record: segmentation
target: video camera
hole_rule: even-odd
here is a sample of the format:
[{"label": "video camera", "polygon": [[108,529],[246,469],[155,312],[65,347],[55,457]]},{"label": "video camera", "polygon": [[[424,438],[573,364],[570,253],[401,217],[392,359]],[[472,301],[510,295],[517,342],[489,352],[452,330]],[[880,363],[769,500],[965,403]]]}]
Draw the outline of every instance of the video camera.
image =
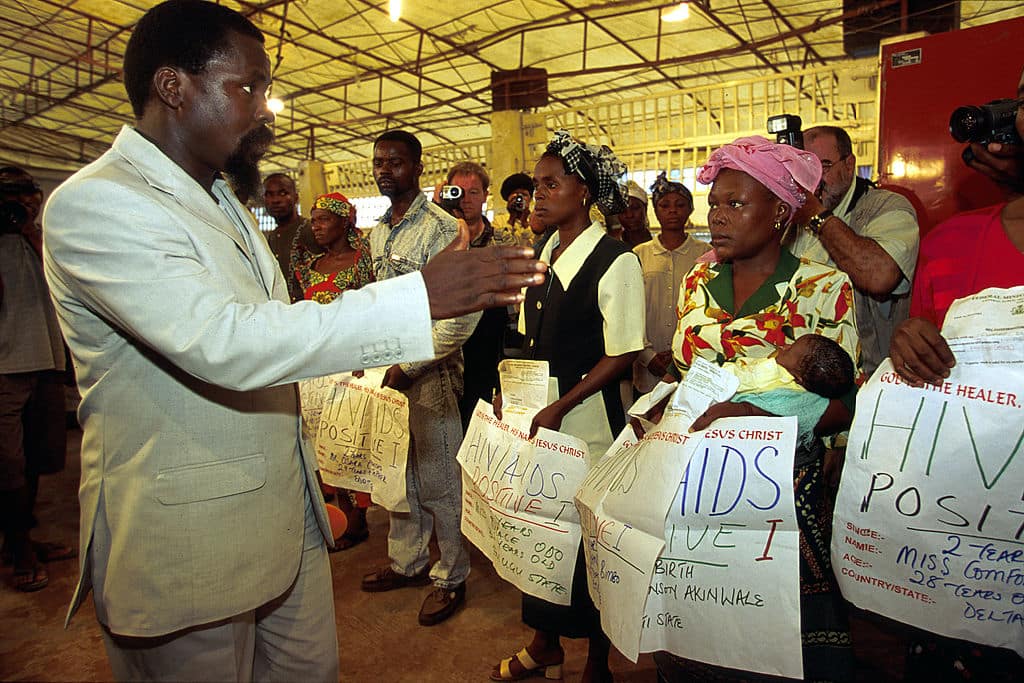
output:
[{"label": "video camera", "polygon": [[439,203],[442,208],[450,214],[456,215],[457,210],[461,215],[461,202],[464,196],[464,192],[461,187],[453,185],[444,185],[441,190]]},{"label": "video camera", "polygon": [[1018,110],[1024,103],[1023,99],[998,99],[981,106],[961,106],[954,110],[950,118],[949,129],[952,136],[956,141],[963,143],[977,143],[983,145],[994,143],[1021,145],[1022,141],[1015,128],[1015,122]]},{"label": "video camera", "polygon": [[21,232],[21,228],[29,219],[29,210],[23,203],[16,198],[22,195],[29,194],[39,189],[38,185],[31,181],[12,180],[0,181],[0,234],[16,234]]},{"label": "video camera", "polygon": [[0,234],[20,234],[22,225],[28,220],[29,212],[20,202],[6,200],[0,202]]},{"label": "video camera", "polygon": [[801,129],[802,123],[801,117],[797,115],[784,114],[767,118],[767,129],[770,134],[775,136],[776,143],[781,144],[785,144],[796,148],[803,149],[804,145],[803,133]]},{"label": "video camera", "polygon": [[526,211],[527,207],[527,198],[522,194],[517,192],[508,201],[507,207],[510,212],[515,211],[521,213]]}]

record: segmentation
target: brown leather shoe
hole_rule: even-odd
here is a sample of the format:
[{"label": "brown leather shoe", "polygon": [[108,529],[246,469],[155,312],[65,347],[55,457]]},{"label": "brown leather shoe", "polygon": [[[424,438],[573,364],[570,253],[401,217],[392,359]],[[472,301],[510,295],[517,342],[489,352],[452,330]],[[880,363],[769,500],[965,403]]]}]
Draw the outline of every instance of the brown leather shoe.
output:
[{"label": "brown leather shoe", "polygon": [[429,593],[420,610],[418,619],[420,624],[426,626],[436,625],[452,616],[465,599],[466,586],[464,582],[454,587],[449,589],[439,587]]},{"label": "brown leather shoe", "polygon": [[430,585],[431,581],[429,574],[430,569],[429,565],[420,572],[412,576],[402,575],[392,569],[390,565],[363,576],[361,583],[361,590],[368,592],[383,592],[406,587]]}]

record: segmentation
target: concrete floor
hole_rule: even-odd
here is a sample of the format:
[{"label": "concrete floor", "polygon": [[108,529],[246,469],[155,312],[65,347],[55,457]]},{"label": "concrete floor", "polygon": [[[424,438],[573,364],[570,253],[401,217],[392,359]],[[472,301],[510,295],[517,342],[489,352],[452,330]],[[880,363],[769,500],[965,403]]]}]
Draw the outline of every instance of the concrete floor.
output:
[{"label": "concrete floor", "polygon": [[[430,588],[410,588],[382,594],[365,594],[357,587],[363,574],[386,562],[387,513],[379,507],[369,511],[370,540],[354,548],[331,555],[342,680],[351,683],[403,681],[426,683],[486,681],[492,665],[527,643],[529,633],[520,621],[519,592],[497,576],[489,562],[471,545],[472,565],[465,606],[447,622],[426,629],[417,623],[418,609]],[[0,681],[104,681],[112,679],[90,600],[82,607],[66,631],[62,625],[77,573],[77,559],[48,564],[50,586],[35,593],[19,593],[9,586],[10,569],[0,574]],[[78,512],[77,493],[80,431],[70,433],[68,467],[63,473],[43,478],[37,508],[40,526],[34,533],[35,539],[56,541],[77,546]],[[655,666],[647,654],[635,665],[615,652],[611,663],[617,682],[634,683],[655,680]],[[585,643],[566,640],[565,681],[578,680],[584,662]]]},{"label": "concrete floor", "polygon": [[[471,545],[472,573],[468,581],[466,605],[447,622],[428,629],[417,624],[417,612],[429,588],[414,588],[379,594],[362,593],[358,587],[361,576],[386,561],[387,514],[375,507],[369,511],[370,540],[350,550],[331,555],[342,681],[358,683],[382,681],[433,683],[487,680],[492,665],[499,659],[510,655],[526,643],[530,634],[520,621],[519,592],[497,576],[489,562]],[[19,593],[9,586],[9,568],[0,573],[0,681],[104,681],[112,679],[90,601],[85,604],[66,631],[62,625],[77,574],[77,559],[49,564],[50,586],[36,593]],[[52,540],[77,546],[78,512],[77,493],[80,431],[70,433],[68,467],[63,473],[43,478],[37,509],[40,525],[33,535],[38,540]],[[858,682],[884,683],[901,679],[902,660],[900,645],[881,627],[864,620],[854,622],[854,636],[860,666]],[[656,677],[651,655],[643,655],[635,665],[613,651],[611,666],[618,683],[653,683]],[[584,641],[566,641],[565,681],[578,681],[585,657]]]}]

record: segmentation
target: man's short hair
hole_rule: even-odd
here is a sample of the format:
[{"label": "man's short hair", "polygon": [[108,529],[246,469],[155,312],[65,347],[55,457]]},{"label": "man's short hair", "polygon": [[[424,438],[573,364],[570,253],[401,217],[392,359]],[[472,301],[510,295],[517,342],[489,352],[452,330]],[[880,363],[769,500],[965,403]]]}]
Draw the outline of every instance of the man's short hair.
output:
[{"label": "man's short hair", "polygon": [[256,39],[263,43],[263,35],[251,21],[234,10],[203,0],[169,0],[150,9],[138,22],[127,44],[123,64],[124,83],[135,117],[140,118],[149,99],[153,76],[159,68],[167,66],[182,69],[191,74],[201,74],[212,59],[225,53],[229,47],[229,33],[233,31]]},{"label": "man's short hair", "polygon": [[295,181],[291,176],[283,172],[274,172],[264,177],[263,181],[264,185],[269,181],[273,179],[284,180],[290,184],[293,190],[297,189]]},{"label": "man's short hair", "polygon": [[422,145],[415,135],[404,130],[388,130],[377,137],[374,142],[374,149],[379,143],[387,141],[403,143],[411,154],[414,163],[420,163],[422,155]]},{"label": "man's short hair", "polygon": [[42,191],[32,175],[20,167],[14,166],[4,166],[0,168],[0,193],[6,195],[20,195],[31,194]]},{"label": "man's short hair", "polygon": [[834,138],[840,157],[846,157],[853,153],[852,141],[849,135],[843,128],[829,125],[823,125],[810,128],[804,131],[805,138],[811,138],[819,136],[823,134],[829,134]]},{"label": "man's short hair", "polygon": [[482,187],[485,192],[489,189],[490,178],[483,166],[475,162],[469,161],[465,161],[454,164],[448,172],[446,184],[451,184],[453,179],[456,175],[476,175],[480,180]]},{"label": "man's short hair", "polygon": [[503,200],[507,201],[514,191],[521,190],[525,190],[532,194],[533,190],[533,181],[531,177],[525,173],[520,172],[511,175],[506,178],[501,185],[500,194]]},{"label": "man's short hair", "polygon": [[835,341],[817,334],[807,335],[808,351],[800,362],[799,371],[802,376],[802,384],[809,391],[830,399],[839,398],[846,394],[853,386],[855,369],[849,354]]}]

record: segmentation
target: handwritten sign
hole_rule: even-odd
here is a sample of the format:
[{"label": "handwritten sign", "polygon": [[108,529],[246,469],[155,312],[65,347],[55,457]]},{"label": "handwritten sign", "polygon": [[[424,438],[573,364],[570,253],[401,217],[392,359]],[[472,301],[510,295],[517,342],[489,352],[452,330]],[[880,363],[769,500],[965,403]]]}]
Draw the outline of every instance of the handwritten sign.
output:
[{"label": "handwritten sign", "polygon": [[576,503],[581,522],[590,594],[601,613],[603,629],[620,651],[635,662],[638,656],[645,598],[653,577],[655,563],[665,544],[665,516],[678,488],[679,479],[698,438],[692,439],[687,433],[692,416],[669,410],[658,426],[638,443],[629,425],[624,429],[605,456],[591,471],[576,494]]},{"label": "handwritten sign", "polygon": [[949,341],[958,362],[942,385],[916,389],[902,383],[887,359],[859,392],[835,514],[832,557],[843,594],[858,606],[942,635],[1009,648],[1024,656],[1024,377],[1024,338],[989,337]]},{"label": "handwritten sign", "polygon": [[364,378],[356,378],[349,374],[333,375],[331,382],[323,391],[323,404],[314,438],[314,445],[322,478],[327,485],[371,493],[373,501],[394,512],[408,511],[405,476],[409,444],[409,411],[407,397],[394,390],[380,387],[383,376],[383,369],[366,370]]},{"label": "handwritten sign", "polygon": [[311,442],[315,439],[319,426],[320,419],[324,403],[329,395],[333,394],[335,390],[335,383],[338,379],[350,376],[346,373],[344,374],[323,376],[300,381],[298,384],[299,388],[303,436]]},{"label": "handwritten sign", "polygon": [[463,469],[462,532],[493,562],[498,574],[524,592],[553,603],[567,605],[570,601],[573,574],[581,536],[579,519],[571,498],[588,471],[586,445],[574,437],[542,428],[531,442],[528,434],[495,418],[489,405],[479,400],[457,458]]},{"label": "handwritten sign", "polygon": [[643,616],[640,651],[665,650],[687,658],[736,669],[796,678],[802,678],[799,590],[799,543],[792,484],[792,476],[797,427],[796,418],[724,418],[703,432],[691,454],[664,523],[665,547],[655,565]]}]

